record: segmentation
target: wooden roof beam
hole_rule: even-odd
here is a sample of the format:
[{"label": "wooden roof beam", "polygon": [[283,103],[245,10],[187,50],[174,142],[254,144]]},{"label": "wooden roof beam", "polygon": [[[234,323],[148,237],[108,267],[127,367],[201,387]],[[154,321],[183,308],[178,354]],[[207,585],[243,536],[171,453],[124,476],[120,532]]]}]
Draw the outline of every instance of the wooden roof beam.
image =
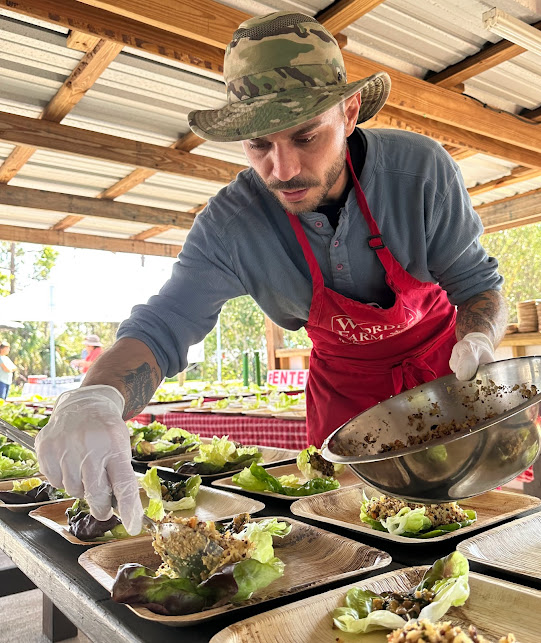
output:
[{"label": "wooden roof beam", "polygon": [[541,171],[539,170],[518,166],[520,167],[515,168],[507,175],[475,186],[467,189],[471,197],[473,196],[485,193],[500,188],[537,178],[541,175]]},{"label": "wooden roof beam", "polygon": [[[125,177],[116,182],[116,183],[100,193],[97,198],[104,199],[114,199],[121,195],[126,193],[152,176],[156,174],[155,170],[142,168],[138,168]],[[204,140],[191,131],[189,131],[172,144],[170,148],[180,150],[184,152],[189,152],[205,142]]]},{"label": "wooden roof beam", "polygon": [[41,120],[0,112],[0,140],[13,144],[30,145],[49,150],[144,168],[167,173],[226,184],[233,180],[240,171],[245,170],[244,166],[148,143],[141,142]]},{"label": "wooden roof beam", "polygon": [[475,207],[480,216],[485,229],[485,233],[489,233],[520,226],[540,222],[541,220],[541,189],[537,189],[524,194],[518,195],[487,204]]},{"label": "wooden roof beam", "polygon": [[485,136],[451,126],[420,115],[414,114],[386,105],[374,118],[367,122],[370,126],[387,127],[412,131],[428,136],[444,144],[456,147],[467,148],[474,153],[481,152],[500,158],[513,161],[517,164],[532,167],[541,168],[541,153],[528,150],[491,139]]},{"label": "wooden roof beam", "polygon": [[[195,215],[191,213],[132,204],[98,200],[94,198],[5,185],[0,185],[0,204],[56,212],[62,212],[70,215],[89,216],[142,223],[153,225],[165,225],[176,228],[188,229],[192,226]],[[52,228],[58,230],[64,229],[57,224]],[[69,225],[74,225],[74,221]]]},{"label": "wooden roof beam", "polygon": [[335,36],[342,30],[352,24],[364,15],[372,10],[382,3],[384,0],[338,0],[316,15],[316,19],[322,24]]},{"label": "wooden roof beam", "polygon": [[[247,14],[210,0],[196,5],[188,0],[175,0],[175,11],[171,11],[167,0],[156,0],[152,3],[144,3],[139,0],[99,0],[83,3],[70,0],[0,0],[0,6],[29,15],[92,33],[109,34],[108,38],[118,38],[120,32],[124,35],[132,33],[125,27],[129,24],[131,29],[151,28],[144,17],[151,12],[153,24],[159,24],[160,33],[165,34],[181,29],[195,40],[202,31],[223,49],[240,21],[247,18]],[[344,55],[349,80],[355,80],[372,74],[378,71],[386,71],[390,74],[393,85],[388,105],[415,115],[423,115],[435,121],[483,136],[485,141],[499,141],[536,152],[541,148],[541,132],[516,119],[511,115],[499,113],[484,107],[471,98],[442,88],[346,51]],[[163,56],[177,58],[164,42],[146,39],[138,40],[132,37],[125,40],[126,45],[135,46]],[[131,19],[119,15],[121,6],[139,17],[139,21],[126,22]],[[111,12],[97,10],[92,4],[111,7]],[[100,20],[99,28],[90,21],[95,18]],[[482,152],[493,154],[489,144]],[[524,165],[539,166],[538,162],[520,163]],[[174,43],[181,36],[173,36]]]},{"label": "wooden roof beam", "polygon": [[139,241],[128,239],[120,239],[87,234],[70,233],[17,226],[0,225],[0,239],[7,241],[42,244],[42,245],[63,246],[78,248],[83,248],[148,255],[171,257],[175,257],[180,253],[182,246],[160,243]]},{"label": "wooden roof beam", "polygon": [[35,18],[115,42],[123,46],[127,46],[220,74],[223,73],[223,50],[206,44],[185,38],[165,30],[158,29],[147,23],[128,19],[110,12],[100,10],[73,0],[0,0],[0,7]]},{"label": "wooden roof beam", "polygon": [[[59,123],[73,108],[82,98],[121,50],[122,46],[106,40],[99,40],[93,49],[86,53],[42,112],[40,118],[44,120]],[[0,183],[7,183],[17,174],[38,148],[31,146],[17,146],[4,161],[0,167]]]},{"label": "wooden roof beam", "polygon": [[[427,82],[449,89],[504,62],[509,60],[526,51],[525,49],[517,45],[506,40],[502,40],[494,44],[489,43],[478,52],[439,72],[430,75],[425,78]],[[541,29],[541,21],[531,25],[537,29]]]},{"label": "wooden roof beam", "polygon": [[[173,228],[171,226],[155,226],[134,235],[130,238],[137,240],[144,240],[158,235]],[[194,214],[194,215],[203,210],[206,204],[202,204],[191,209],[187,212]]]}]

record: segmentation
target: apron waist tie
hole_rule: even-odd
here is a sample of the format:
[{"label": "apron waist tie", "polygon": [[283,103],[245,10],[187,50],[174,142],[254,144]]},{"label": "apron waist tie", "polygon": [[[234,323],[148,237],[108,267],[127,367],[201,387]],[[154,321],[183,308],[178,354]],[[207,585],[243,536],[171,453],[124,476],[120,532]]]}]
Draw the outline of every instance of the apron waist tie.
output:
[{"label": "apron waist tie", "polygon": [[437,379],[437,375],[433,369],[427,364],[425,360],[420,357],[406,358],[403,362],[394,366],[391,371],[394,391],[395,396],[405,389],[409,390],[420,384]]}]

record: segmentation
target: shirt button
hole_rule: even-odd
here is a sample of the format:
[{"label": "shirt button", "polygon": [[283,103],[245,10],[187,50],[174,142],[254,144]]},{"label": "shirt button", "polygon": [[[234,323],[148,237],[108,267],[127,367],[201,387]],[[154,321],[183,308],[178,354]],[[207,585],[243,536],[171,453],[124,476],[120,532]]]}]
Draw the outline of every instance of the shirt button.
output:
[{"label": "shirt button", "polygon": [[334,247],[338,247],[340,244],[340,243],[337,239],[334,243]]},{"label": "shirt button", "polygon": [[316,227],[321,228],[323,225],[324,224],[320,221],[317,221],[315,224]]},{"label": "shirt button", "polygon": [[343,269],[343,264],[339,263],[341,264],[337,264],[336,269],[340,271],[341,270]]}]

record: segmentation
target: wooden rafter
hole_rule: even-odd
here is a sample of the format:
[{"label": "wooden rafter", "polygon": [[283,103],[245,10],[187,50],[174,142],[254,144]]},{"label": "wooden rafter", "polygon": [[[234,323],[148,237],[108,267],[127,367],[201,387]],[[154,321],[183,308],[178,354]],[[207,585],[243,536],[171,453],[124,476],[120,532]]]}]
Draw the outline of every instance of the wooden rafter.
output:
[{"label": "wooden rafter", "polygon": [[[440,123],[456,128],[455,139],[462,138],[461,132],[468,130],[471,134],[484,136],[484,149],[479,151],[498,156],[494,151],[491,141],[508,143],[517,147],[537,152],[541,147],[541,132],[507,114],[502,114],[486,108],[470,98],[423,81],[348,52],[344,53],[349,80],[365,77],[381,70],[386,71],[391,75],[393,86],[388,104],[407,113],[424,116]],[[202,28],[223,48],[230,38],[232,31],[226,34],[223,25],[244,19],[248,15],[211,0],[205,0],[202,9],[187,0],[175,0],[175,11],[163,12],[162,7],[167,4],[166,0],[157,0],[151,4],[139,1],[141,23],[135,20],[135,26],[144,25],[144,17],[151,9],[159,19],[162,34],[170,33],[174,28],[168,21],[178,23],[182,15],[183,29],[195,38]],[[107,23],[119,28],[119,20],[123,27],[122,34],[126,31],[124,21],[129,19],[104,10],[99,15],[99,28],[90,23],[97,9],[87,4],[65,0],[0,0],[1,6],[43,19],[70,26],[76,26],[79,30],[102,35],[107,33]],[[148,51],[167,57],[178,59],[163,43],[142,39]],[[137,0],[116,0],[107,5],[130,4],[133,12]],[[198,24],[194,26],[184,17],[194,12],[199,12]],[[112,27],[109,38],[118,38],[118,33]],[[517,160],[521,165],[538,166],[538,161],[523,163]],[[141,43],[134,45],[133,38],[125,43],[142,48]],[[43,4],[48,5],[48,10],[44,12]],[[208,21],[202,26],[203,16]],[[85,16],[87,8],[89,15]]]},{"label": "wooden rafter", "polygon": [[481,218],[485,229],[485,233],[489,233],[533,223],[541,222],[541,189],[536,189],[529,192],[479,206],[476,209]]},{"label": "wooden rafter", "polygon": [[[59,123],[73,108],[81,99],[121,50],[122,46],[106,40],[99,40],[92,50],[85,54],[54,96],[41,113],[40,118],[44,120]],[[0,167],[0,183],[7,183],[14,177],[34,153],[37,148],[33,146],[17,146],[9,155]]]},{"label": "wooden rafter", "polygon": [[70,30],[66,39],[66,45],[70,48],[75,50],[87,52],[93,49],[97,45],[100,40],[100,36],[95,36],[75,30]]},{"label": "wooden rafter", "polygon": [[[498,113],[485,107],[469,97],[442,88],[349,52],[345,50],[344,57],[349,81],[360,79],[379,71],[386,71],[391,77],[393,87],[388,102],[390,106],[477,134],[538,153],[541,148],[541,131],[536,131],[535,127],[519,120],[508,114]],[[245,13],[211,0],[203,0],[196,5],[189,0],[175,0],[175,11],[171,10],[170,0],[155,0],[151,3],[140,0],[85,0],[85,4],[96,6],[121,14],[188,37],[200,39],[225,48],[238,24],[249,16]]]},{"label": "wooden rafter", "polygon": [[476,152],[482,152],[496,157],[513,161],[524,166],[541,168],[541,152],[535,152],[486,137],[467,130],[460,130],[455,127],[425,117],[419,114],[413,114],[387,105],[369,122],[371,126],[397,128],[416,132],[428,136],[445,144],[455,147],[467,148]]},{"label": "wooden rafter", "polygon": [[[90,216],[142,223],[153,225],[165,225],[176,228],[189,229],[193,223],[195,215],[191,213],[132,204],[98,200],[94,198],[5,185],[0,185],[0,204],[21,207],[64,213],[71,215]],[[61,226],[56,226],[55,230],[61,230]]]},{"label": "wooden rafter", "polygon": [[19,226],[0,225],[0,239],[9,241],[78,248],[84,248],[148,255],[175,257],[181,252],[182,246],[161,243],[140,241],[128,239],[120,239],[87,234],[72,233],[50,230],[44,230]]},{"label": "wooden rafter", "polygon": [[[428,82],[444,88],[451,88],[502,63],[515,57],[520,54],[525,52],[525,49],[506,40],[502,40],[497,43],[487,45],[478,52],[447,68],[426,78]],[[541,22],[538,22],[531,26],[541,30]]]},{"label": "wooden rafter", "polygon": [[157,29],[149,24],[128,19],[110,12],[99,10],[74,0],[0,0],[0,7],[84,33],[92,35],[153,54],[165,57],[192,66],[219,73],[223,73],[223,50],[195,41],[184,38],[168,31]]},{"label": "wooden rafter", "polygon": [[349,26],[364,15],[372,10],[383,2],[383,0],[339,0],[318,14],[315,18],[322,24],[334,35],[338,34],[341,30]]},{"label": "wooden rafter", "polygon": [[245,168],[244,166],[148,143],[141,142],[41,120],[0,112],[0,140],[10,143],[29,145],[54,151],[140,167],[173,174],[226,184],[235,178],[237,174]]},{"label": "wooden rafter", "polygon": [[[148,178],[156,174],[156,171],[142,168],[138,168],[122,179],[118,181],[112,186],[101,192],[96,199],[112,200],[125,193],[142,183]],[[174,143],[170,147],[174,149],[179,149],[186,152],[190,151],[205,141],[190,131],[181,137]],[[61,230],[65,230],[74,225],[85,217],[81,216],[78,217],[70,215],[53,225],[52,229]],[[156,226],[159,231],[151,234],[145,235],[146,230],[131,238],[143,240],[159,234],[165,230],[170,229],[170,226]]]},{"label": "wooden rafter", "polygon": [[232,35],[241,23],[253,16],[230,6],[220,5],[212,0],[200,0],[196,3],[190,0],[177,0],[173,3],[167,1],[155,2],[148,2],[140,0],[81,0],[81,3],[117,14],[126,18],[142,22],[167,31],[217,47],[224,49],[231,39]]},{"label": "wooden rafter", "polygon": [[500,188],[537,178],[541,175],[541,171],[529,168],[525,168],[520,166],[511,170],[510,174],[475,186],[468,189],[470,196],[482,194]]},{"label": "wooden rafter", "polygon": [[[168,230],[172,229],[172,226],[155,226],[134,235],[130,238],[137,240],[145,240],[158,235]],[[198,213],[203,210],[206,204],[202,204],[191,209],[188,212],[194,215]]]},{"label": "wooden rafter", "polygon": [[[148,178],[156,174],[155,170],[144,168],[140,168],[135,170],[119,181],[99,194],[97,198],[106,199],[113,199],[127,192],[143,182]],[[199,137],[191,131],[189,131],[172,144],[169,148],[180,150],[184,152],[189,152],[205,142]]]}]

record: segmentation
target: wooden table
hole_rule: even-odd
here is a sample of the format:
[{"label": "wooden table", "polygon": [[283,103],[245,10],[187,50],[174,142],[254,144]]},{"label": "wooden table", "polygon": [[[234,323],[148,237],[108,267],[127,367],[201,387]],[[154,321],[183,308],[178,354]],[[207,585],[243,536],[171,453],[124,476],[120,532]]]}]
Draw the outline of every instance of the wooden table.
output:
[{"label": "wooden table", "polygon": [[[350,583],[352,579],[299,593],[292,597],[270,601],[260,606],[254,606],[218,618],[196,627],[172,628],[154,624],[138,617],[125,606],[112,601],[108,593],[79,566],[77,558],[86,548],[71,544],[36,521],[23,514],[0,509],[0,547],[32,582],[51,600],[49,615],[58,617],[59,613],[52,610],[52,602],[78,629],[95,642],[119,643],[127,641],[171,643],[183,640],[193,643],[206,643],[214,634],[232,623],[267,610]],[[425,542],[407,547],[367,536],[361,535],[361,541],[390,553],[394,562],[388,567],[362,577],[372,576],[405,566],[432,563],[436,559],[453,551],[457,543],[469,534],[441,543]],[[289,512],[289,503],[268,497],[265,510],[259,514],[290,517],[301,520]],[[541,582],[534,579],[519,580],[472,563],[472,570],[541,589]],[[353,539],[360,535],[331,525],[323,528]],[[0,571],[0,586],[4,587],[5,579]],[[308,523],[321,527],[320,523],[302,519]],[[51,633],[56,629],[49,622]],[[63,638],[74,635],[68,632]],[[61,633],[55,640],[62,640]]]}]

